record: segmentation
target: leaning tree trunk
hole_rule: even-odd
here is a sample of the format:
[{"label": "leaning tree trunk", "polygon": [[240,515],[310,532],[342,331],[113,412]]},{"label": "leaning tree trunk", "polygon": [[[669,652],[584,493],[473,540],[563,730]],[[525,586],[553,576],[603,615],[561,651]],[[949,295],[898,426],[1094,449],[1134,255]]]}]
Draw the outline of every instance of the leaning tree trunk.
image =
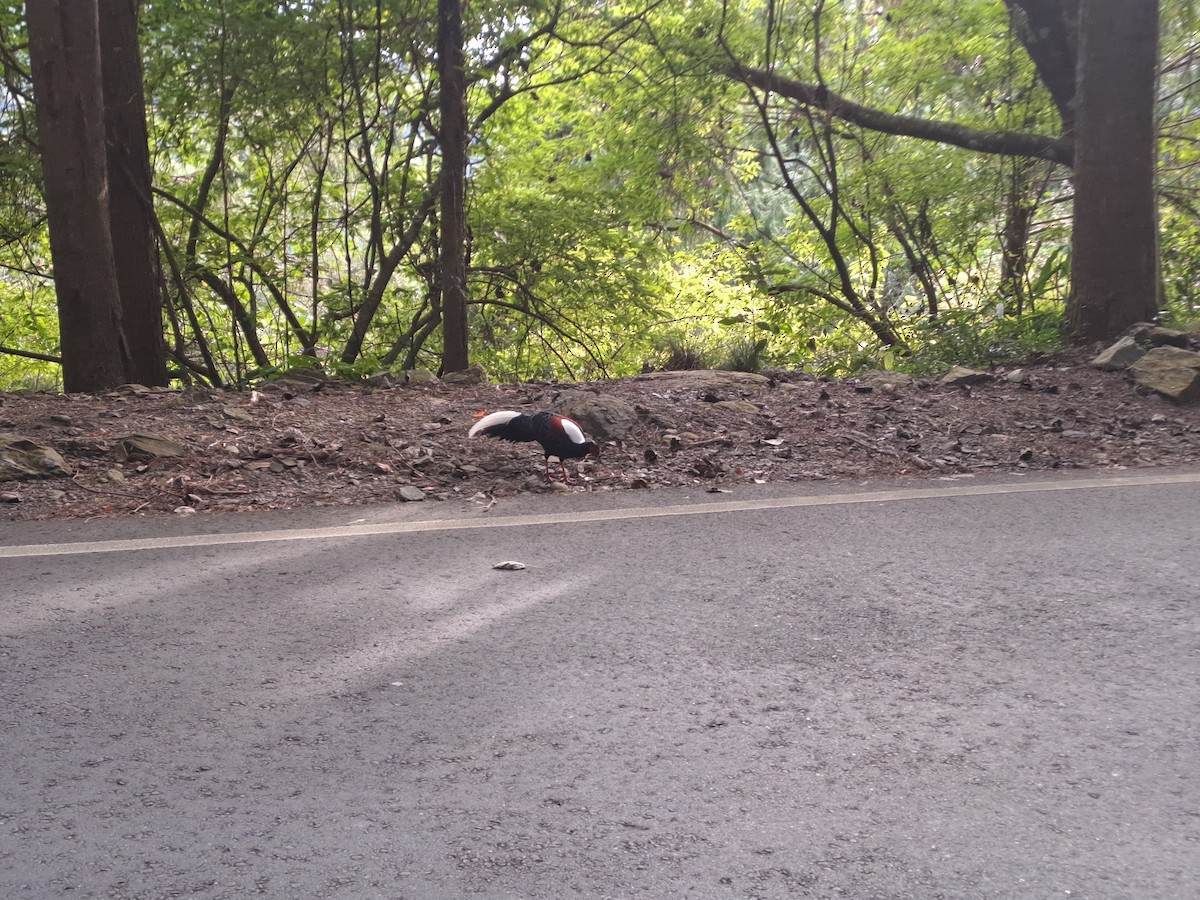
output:
[{"label": "leaning tree trunk", "polygon": [[124,319],[124,328],[131,355],[129,380],[151,386],[168,384],[162,317],[161,276],[151,196],[151,173],[140,52],[137,40],[137,0],[100,0],[100,35],[107,138],[107,156],[109,197],[108,208],[116,271]]},{"label": "leaning tree trunk", "polygon": [[110,388],[127,381],[129,353],[122,325],[122,313],[105,198],[108,193],[97,0],[28,0],[27,11],[30,57],[58,311],[64,386],[67,391],[92,391]]},{"label": "leaning tree trunk", "polygon": [[437,41],[441,115],[439,138],[442,160],[441,200],[440,277],[443,313],[443,370],[448,372],[466,369],[469,363],[467,325],[465,186],[467,160],[466,81],[462,29],[462,10],[460,0],[439,0]]},{"label": "leaning tree trunk", "polygon": [[1155,98],[1158,45],[1158,0],[1081,0],[1080,9],[1075,144],[1075,193],[1072,250],[1072,292],[1068,304],[1068,325],[1075,337],[1086,342],[1112,339],[1134,323],[1151,319],[1158,312],[1158,261],[1157,220],[1154,191],[1156,155]]}]

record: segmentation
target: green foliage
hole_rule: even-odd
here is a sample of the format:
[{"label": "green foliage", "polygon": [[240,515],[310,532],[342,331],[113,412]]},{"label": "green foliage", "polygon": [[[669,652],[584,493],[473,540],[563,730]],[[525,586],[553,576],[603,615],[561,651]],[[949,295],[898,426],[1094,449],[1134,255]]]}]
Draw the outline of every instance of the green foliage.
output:
[{"label": "green foliage", "polygon": [[764,366],[764,355],[769,342],[767,338],[754,338],[747,336],[739,336],[730,340],[726,346],[721,368],[733,371],[750,372],[759,372]]},{"label": "green foliage", "polygon": [[[701,0],[685,4],[484,4],[467,8],[466,37],[472,143],[468,193],[471,355],[499,378],[592,378],[632,373],[647,365],[783,366],[831,375],[884,364],[929,373],[957,361],[982,365],[1056,347],[1068,268],[1070,184],[1058,168],[864,131],[742,86],[724,71],[730,56],[801,81],[819,82],[866,106],[992,130],[1056,132],[1057,116],[998,0],[910,0],[897,4],[738,5]],[[167,322],[172,353],[193,377],[239,385],[306,360],[355,379],[381,368],[440,367],[437,194],[440,167],[433,6],[426,0],[179,2],[142,4],[142,40],[159,215],[166,243]],[[6,96],[0,107],[0,345],[51,356],[57,351],[56,324],[20,8],[0,9]],[[1194,3],[1163,0],[1160,180],[1165,316],[1176,323],[1200,319],[1200,125]],[[0,387],[55,375],[54,365],[0,353]]]},{"label": "green foliage", "polygon": [[1019,317],[996,316],[995,311],[971,308],[953,311],[932,322],[924,321],[914,324],[913,346],[920,348],[910,356],[882,355],[879,361],[884,368],[895,368],[913,375],[932,375],[940,373],[956,364],[985,368],[991,365],[1014,364],[1026,361],[1036,354],[1053,352],[1062,346],[1063,311],[1061,305],[1048,305],[1039,311]]},{"label": "green foliage", "polygon": [[680,330],[667,335],[661,345],[660,356],[656,364],[649,364],[650,368],[663,371],[685,371],[712,368],[715,355],[709,341],[700,332]]}]

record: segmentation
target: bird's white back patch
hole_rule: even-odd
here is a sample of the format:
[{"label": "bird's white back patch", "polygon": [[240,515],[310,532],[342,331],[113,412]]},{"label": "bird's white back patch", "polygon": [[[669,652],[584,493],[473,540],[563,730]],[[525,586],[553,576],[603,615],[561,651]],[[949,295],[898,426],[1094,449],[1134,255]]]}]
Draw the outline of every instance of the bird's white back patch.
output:
[{"label": "bird's white back patch", "polygon": [[564,434],[573,443],[578,444],[582,444],[586,441],[583,433],[576,423],[572,420],[564,417],[559,417],[558,422]]}]

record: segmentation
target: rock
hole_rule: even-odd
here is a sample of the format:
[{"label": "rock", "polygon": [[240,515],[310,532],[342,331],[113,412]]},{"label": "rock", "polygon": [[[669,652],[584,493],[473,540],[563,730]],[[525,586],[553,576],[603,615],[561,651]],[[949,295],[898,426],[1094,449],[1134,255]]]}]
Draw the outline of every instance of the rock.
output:
[{"label": "rock", "polygon": [[397,382],[396,377],[389,372],[384,371],[372,374],[365,379],[365,383],[368,387],[375,388],[390,388],[395,386]]},{"label": "rock", "polygon": [[1169,346],[1152,348],[1131,367],[1138,384],[1179,402],[1192,402],[1200,400],[1200,353]]},{"label": "rock", "polygon": [[993,376],[988,373],[956,365],[942,377],[941,383],[950,386],[967,386],[977,384],[991,380]]},{"label": "rock", "polygon": [[480,364],[475,364],[465,369],[453,372],[443,373],[441,381],[448,384],[484,384],[488,382],[487,370]]},{"label": "rock", "polygon": [[105,476],[106,480],[111,483],[118,484],[126,482],[126,476],[121,470],[114,468],[107,469]]},{"label": "rock", "polygon": [[222,412],[225,417],[241,421],[250,422],[254,421],[253,416],[246,410],[240,407],[229,406],[222,409]]},{"label": "rock", "polygon": [[1141,358],[1146,352],[1137,342],[1134,337],[1128,335],[1120,338],[1094,358],[1090,363],[1095,367],[1108,371],[1124,370]]},{"label": "rock", "polygon": [[16,504],[22,502],[22,499],[19,494],[11,492],[0,492],[0,503]]},{"label": "rock", "polygon": [[1187,348],[1189,343],[1189,335],[1185,332],[1154,325],[1144,335],[1152,346],[1170,346]]},{"label": "rock", "polygon": [[595,441],[624,440],[632,426],[636,423],[638,416],[634,406],[618,398],[598,395],[585,391],[568,391],[561,395],[555,404],[556,411],[575,420]]},{"label": "rock", "polygon": [[858,375],[856,380],[863,386],[889,391],[901,386],[914,384],[914,379],[905,373],[880,370],[868,370]]},{"label": "rock", "polygon": [[186,448],[181,444],[172,440],[155,435],[142,433],[129,435],[119,439],[118,444],[127,457],[139,456],[156,458],[167,457],[179,457],[185,454]]},{"label": "rock", "polygon": [[524,479],[520,486],[521,490],[529,492],[538,492],[548,488],[545,479],[540,475],[533,475],[531,474]]},{"label": "rock", "polygon": [[283,383],[300,384],[323,384],[329,380],[325,373],[317,369],[309,367],[297,366],[288,369],[274,376],[272,380]]},{"label": "rock", "polygon": [[21,435],[6,433],[0,435],[0,481],[40,478],[66,477],[70,475],[63,457],[54,449],[37,443]]},{"label": "rock", "polygon": [[403,485],[397,490],[397,495],[402,501],[409,502],[416,502],[423,501],[426,497],[425,493],[420,489],[412,485]]},{"label": "rock", "polygon": [[[409,370],[403,370],[400,374],[401,380],[406,383],[435,382],[438,381],[436,374],[431,371],[423,369],[413,369]],[[486,381],[486,372],[484,375],[484,381]]]},{"label": "rock", "polygon": [[1143,346],[1166,346],[1187,347],[1189,342],[1189,334],[1185,331],[1166,328],[1150,323],[1142,322],[1130,326],[1123,335],[1131,338]]}]

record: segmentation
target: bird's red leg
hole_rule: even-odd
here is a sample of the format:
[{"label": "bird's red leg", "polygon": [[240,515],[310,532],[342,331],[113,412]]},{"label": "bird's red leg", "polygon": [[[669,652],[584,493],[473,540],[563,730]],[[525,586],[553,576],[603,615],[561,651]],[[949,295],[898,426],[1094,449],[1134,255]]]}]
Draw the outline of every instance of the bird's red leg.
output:
[{"label": "bird's red leg", "polygon": [[567,484],[571,484],[573,483],[569,477],[568,473],[565,466],[565,464],[560,458],[560,466],[562,471],[564,483]]}]

